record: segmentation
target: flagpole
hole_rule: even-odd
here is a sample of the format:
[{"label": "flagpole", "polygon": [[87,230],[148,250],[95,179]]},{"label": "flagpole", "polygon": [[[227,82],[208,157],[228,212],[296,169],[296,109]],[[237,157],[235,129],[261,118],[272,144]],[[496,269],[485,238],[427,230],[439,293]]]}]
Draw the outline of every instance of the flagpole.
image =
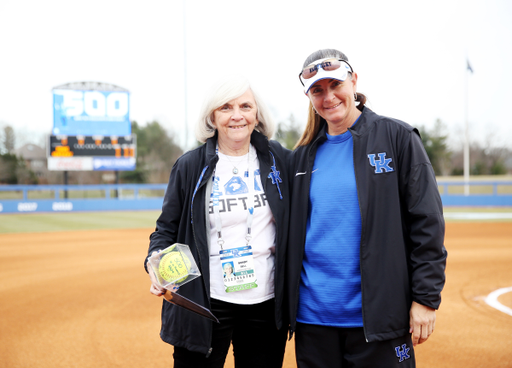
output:
[{"label": "flagpole", "polygon": [[465,131],[464,148],[463,152],[464,156],[464,195],[467,196],[470,194],[469,186],[470,174],[470,161],[469,138],[469,123],[468,104],[469,106],[468,99],[468,75],[470,71],[472,71],[468,60],[466,57],[467,66],[465,72]]},{"label": "flagpole", "polygon": [[184,68],[183,72],[184,78],[184,137],[184,141],[183,150],[187,151],[189,147],[189,136],[188,131],[189,133],[188,118],[188,104],[187,93],[188,95],[187,86],[187,56],[186,21],[186,0],[183,0],[183,56]]}]

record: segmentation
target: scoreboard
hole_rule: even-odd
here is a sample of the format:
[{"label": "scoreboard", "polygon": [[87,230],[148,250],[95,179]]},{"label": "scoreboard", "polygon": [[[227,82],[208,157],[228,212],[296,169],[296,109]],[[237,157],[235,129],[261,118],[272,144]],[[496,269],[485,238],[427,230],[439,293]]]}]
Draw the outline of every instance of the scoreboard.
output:
[{"label": "scoreboard", "polygon": [[80,136],[50,135],[48,145],[48,169],[60,171],[117,170],[135,170],[136,146],[136,135],[118,136]]},{"label": "scoreboard", "polygon": [[[122,136],[131,134],[131,125],[129,117],[129,93],[125,91],[78,90],[70,89],[63,89],[55,88],[53,92],[54,126],[52,130],[52,134],[59,135],[103,135],[105,136],[116,135]],[[100,85],[93,88],[102,88]]]},{"label": "scoreboard", "polygon": [[99,82],[85,81],[65,84],[53,88],[53,102],[54,122],[52,132],[47,142],[47,154],[48,170],[56,171],[135,170],[136,162],[136,136],[131,134],[131,124],[129,116],[130,108],[130,92],[124,88],[111,84]]},{"label": "scoreboard", "polygon": [[129,136],[119,137],[113,136],[109,137],[99,136],[50,136],[50,157],[56,157],[99,156],[112,157],[135,157],[136,146],[134,137],[131,135]]}]

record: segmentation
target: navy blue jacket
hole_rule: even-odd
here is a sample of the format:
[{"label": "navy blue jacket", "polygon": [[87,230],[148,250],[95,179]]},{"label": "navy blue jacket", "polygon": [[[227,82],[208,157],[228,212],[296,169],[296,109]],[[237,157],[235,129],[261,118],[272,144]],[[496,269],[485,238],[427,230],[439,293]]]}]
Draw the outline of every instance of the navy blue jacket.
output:
[{"label": "navy blue jacket", "polygon": [[[362,223],[360,254],[363,326],[367,341],[380,341],[406,335],[409,331],[409,312],[412,301],[437,309],[441,301],[440,294],[445,282],[445,269],[447,253],[443,244],[445,228],[441,201],[434,173],[417,130],[403,122],[378,115],[364,106],[358,122],[349,130],[353,137],[355,178]],[[290,336],[295,332],[301,270],[305,244],[311,174],[318,146],[326,140],[326,124],[310,145],[299,147],[294,151],[289,171],[292,189],[287,273],[288,311],[290,318]]]},{"label": "navy blue jacket", "polygon": [[[218,158],[216,152],[217,136],[213,136],[204,145],[186,153],[178,159],[172,169],[165,195],[161,214],[157,221],[155,231],[151,234],[148,257],[155,251],[161,250],[176,242],[189,245],[202,276],[181,286],[179,290],[180,294],[210,309],[210,280],[208,238],[209,234],[209,220],[206,216],[210,193],[206,193],[207,182],[211,180]],[[275,322],[278,329],[283,325],[284,270],[289,218],[289,189],[285,163],[291,153],[275,141],[268,141],[266,137],[257,131],[252,131],[251,142],[257,152],[263,189],[275,220],[276,232],[275,272],[274,276],[275,304]],[[162,308],[162,322],[160,336],[167,343],[207,355],[211,353],[212,322],[164,300]],[[272,174],[279,171],[279,178]],[[287,319],[284,324],[288,325]]]}]

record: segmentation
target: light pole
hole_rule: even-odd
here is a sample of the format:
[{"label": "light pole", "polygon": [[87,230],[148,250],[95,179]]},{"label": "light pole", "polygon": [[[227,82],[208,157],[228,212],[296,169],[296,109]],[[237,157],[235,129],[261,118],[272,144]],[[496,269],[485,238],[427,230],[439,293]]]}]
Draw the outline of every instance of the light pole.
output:
[{"label": "light pole", "polygon": [[187,51],[186,44],[187,46],[186,35],[186,0],[183,0],[183,44],[184,66],[184,136],[185,136],[183,148],[185,152],[189,146],[189,140],[188,133],[189,129],[188,124],[188,116],[187,85]]},{"label": "light pole", "polygon": [[464,193],[467,197],[470,193],[469,187],[470,169],[470,159],[469,136],[469,115],[468,111],[469,107],[468,95],[469,85],[469,81],[468,74],[474,72],[470,64],[468,59],[466,57],[467,65],[465,75],[465,128],[464,151],[464,183],[465,181],[464,189]]}]

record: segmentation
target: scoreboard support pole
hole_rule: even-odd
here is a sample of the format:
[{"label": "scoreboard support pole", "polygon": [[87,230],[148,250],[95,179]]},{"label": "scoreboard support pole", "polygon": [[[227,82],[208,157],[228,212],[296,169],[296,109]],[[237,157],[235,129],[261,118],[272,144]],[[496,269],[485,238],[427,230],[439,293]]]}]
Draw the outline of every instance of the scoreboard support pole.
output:
[{"label": "scoreboard support pole", "polygon": [[[116,170],[115,173],[115,184],[118,185],[119,185],[119,171]],[[118,189],[116,188],[114,191],[114,197],[117,198],[119,197]]]},{"label": "scoreboard support pole", "polygon": [[[68,171],[64,171],[63,174],[64,172],[64,185],[67,186],[68,186]],[[66,188],[64,191],[64,198],[67,199],[68,199],[68,192]]]}]

